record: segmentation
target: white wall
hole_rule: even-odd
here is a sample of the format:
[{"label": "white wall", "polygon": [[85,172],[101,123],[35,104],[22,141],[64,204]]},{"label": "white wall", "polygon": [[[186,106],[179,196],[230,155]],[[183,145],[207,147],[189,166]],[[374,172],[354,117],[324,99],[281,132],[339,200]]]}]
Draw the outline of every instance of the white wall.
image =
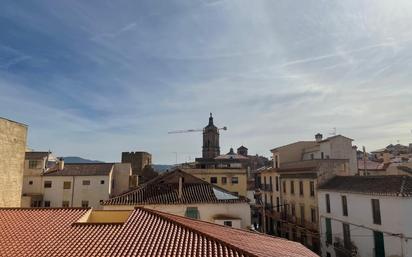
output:
[{"label": "white wall", "polygon": [[[162,205],[144,205],[145,208],[157,210],[181,216],[185,216],[186,208],[189,207],[197,207],[199,211],[200,216],[200,220],[206,221],[210,222],[215,223],[214,216],[219,215],[223,215],[228,216],[235,217],[240,219],[240,228],[246,228],[251,225],[251,216],[250,207],[248,203],[237,203],[235,204],[198,204],[182,205],[178,204]],[[135,205],[107,205],[102,208],[108,210],[130,210],[134,209]]]},{"label": "white wall", "polygon": [[[81,207],[83,199],[89,201],[89,206],[97,209],[101,208],[100,204],[100,200],[105,200],[109,199],[109,187],[110,185],[109,176],[44,176],[42,181],[52,181],[52,188],[43,188],[44,196],[42,201],[50,201],[50,207],[62,207],[62,201],[69,201],[71,207]],[[65,181],[71,181],[71,189],[63,189],[63,185]],[[83,180],[90,180],[90,185],[83,185]],[[100,183],[104,180],[104,184]]]},{"label": "white wall", "polygon": [[[321,232],[322,254],[326,257],[326,251],[330,252],[334,257],[335,255],[332,246],[326,247],[325,240],[325,233],[326,229],[325,224],[325,217],[331,218],[332,222],[332,238],[334,241],[336,236],[343,240],[342,222],[350,224],[351,241],[358,247],[359,256],[363,257],[374,256],[374,245],[373,230],[384,232],[384,244],[386,256],[412,256],[412,239],[407,241],[393,235],[402,234],[406,237],[412,237],[412,198],[393,197],[347,193],[329,192],[323,190],[318,192],[319,213],[321,219],[320,226]],[[371,199],[379,199],[381,215],[381,225],[373,224],[373,220]],[[341,195],[347,195],[348,217],[342,215],[342,208]],[[327,192],[330,196],[330,201],[331,213],[326,213],[326,204],[325,195]]]}]

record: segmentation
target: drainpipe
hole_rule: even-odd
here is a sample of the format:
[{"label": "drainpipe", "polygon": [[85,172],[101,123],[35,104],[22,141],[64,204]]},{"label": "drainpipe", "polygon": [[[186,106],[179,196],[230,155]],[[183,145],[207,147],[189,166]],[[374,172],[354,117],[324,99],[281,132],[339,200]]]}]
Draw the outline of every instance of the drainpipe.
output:
[{"label": "drainpipe", "polygon": [[72,188],[72,194],[71,197],[72,195],[71,200],[71,207],[73,207],[74,193],[75,180],[75,176],[72,176],[72,185],[73,183]]}]

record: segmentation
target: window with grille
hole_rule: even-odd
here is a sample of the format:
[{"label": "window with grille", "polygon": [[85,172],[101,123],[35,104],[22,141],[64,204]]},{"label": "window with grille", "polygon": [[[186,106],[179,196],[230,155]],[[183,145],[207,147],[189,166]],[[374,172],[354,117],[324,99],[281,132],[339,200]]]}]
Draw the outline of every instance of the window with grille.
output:
[{"label": "window with grille", "polygon": [[199,219],[199,212],[197,207],[187,207],[186,209],[185,216],[191,218],[195,219]]}]

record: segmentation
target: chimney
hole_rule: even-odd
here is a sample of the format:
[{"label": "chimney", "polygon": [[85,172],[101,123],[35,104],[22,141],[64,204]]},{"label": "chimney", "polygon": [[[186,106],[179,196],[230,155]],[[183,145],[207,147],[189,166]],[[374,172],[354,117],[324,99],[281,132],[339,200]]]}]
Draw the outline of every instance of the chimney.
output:
[{"label": "chimney", "polygon": [[320,142],[322,140],[323,136],[322,134],[318,133],[315,135],[316,142]]},{"label": "chimney", "polygon": [[181,199],[183,195],[183,187],[184,179],[181,175],[179,178],[179,183],[178,194],[178,198]]},{"label": "chimney", "polygon": [[58,167],[59,170],[63,170],[64,168],[64,160],[61,156],[61,158],[59,158]]},{"label": "chimney", "polygon": [[390,153],[389,153],[386,151],[385,151],[382,156],[383,158],[383,163],[386,164],[390,163],[391,159],[390,161]]}]

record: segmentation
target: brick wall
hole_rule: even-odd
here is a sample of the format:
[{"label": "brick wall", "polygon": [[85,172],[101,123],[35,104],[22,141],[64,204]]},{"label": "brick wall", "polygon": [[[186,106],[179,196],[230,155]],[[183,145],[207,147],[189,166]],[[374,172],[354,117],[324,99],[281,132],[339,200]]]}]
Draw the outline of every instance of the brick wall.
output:
[{"label": "brick wall", "polygon": [[26,146],[27,130],[27,126],[22,124],[11,121],[6,119],[0,118],[0,207],[20,207],[24,164],[24,159]]}]

